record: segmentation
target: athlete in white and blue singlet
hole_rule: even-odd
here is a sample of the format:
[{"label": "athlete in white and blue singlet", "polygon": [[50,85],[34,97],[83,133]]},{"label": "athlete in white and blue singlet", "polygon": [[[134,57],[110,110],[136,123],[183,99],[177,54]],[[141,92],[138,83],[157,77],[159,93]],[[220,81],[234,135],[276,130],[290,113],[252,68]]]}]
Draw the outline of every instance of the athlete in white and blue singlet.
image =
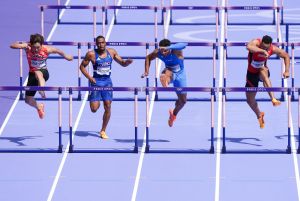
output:
[{"label": "athlete in white and blue singlet", "polygon": [[[159,42],[159,48],[154,50],[153,52],[146,56],[145,63],[145,71],[141,78],[148,76],[151,60],[158,58],[165,63],[165,67],[161,74],[160,79],[161,83],[163,87],[167,87],[172,82],[174,87],[187,87],[186,74],[184,68],[184,59],[182,51],[187,45],[186,43],[180,43],[172,44],[168,39],[164,39]],[[170,127],[172,127],[178,113],[184,106],[186,102],[187,98],[187,92],[177,92],[178,99],[175,104],[175,108],[169,110],[169,118],[168,123]]]},{"label": "athlete in white and blue singlet", "polygon": [[[87,52],[85,57],[80,66],[80,70],[84,75],[90,82],[92,86],[107,87],[111,87],[113,86],[111,78],[111,68],[112,60],[114,60],[119,64],[124,67],[126,67],[132,63],[132,59],[123,60],[114,49],[110,48],[106,48],[106,42],[104,36],[98,36],[96,39],[96,43],[97,49]],[[104,105],[104,110],[102,127],[100,133],[100,137],[103,139],[107,139],[108,137],[105,132],[111,115],[111,105],[113,97],[113,93],[110,91],[92,91],[90,94],[90,105],[91,111],[95,113],[99,109],[100,105],[100,101],[102,100]],[[93,66],[93,76],[89,75],[85,67],[90,63],[88,62],[92,62]]]}]

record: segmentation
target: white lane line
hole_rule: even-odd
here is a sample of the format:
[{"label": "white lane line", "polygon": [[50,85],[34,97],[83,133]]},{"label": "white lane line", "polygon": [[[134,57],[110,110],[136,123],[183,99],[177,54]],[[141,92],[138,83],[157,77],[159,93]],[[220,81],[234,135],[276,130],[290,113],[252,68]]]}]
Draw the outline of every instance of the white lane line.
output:
[{"label": "white lane line", "polygon": [[[4,119],[2,126],[1,124],[0,132],[0,136],[2,135],[3,131],[7,124],[17,104],[19,100],[20,94],[20,92],[19,92],[16,97],[7,115],[6,116],[5,121]],[[55,30],[56,30],[57,26],[57,19],[51,30],[49,35],[48,36],[46,41],[50,41]],[[26,86],[28,78],[29,77],[27,77],[23,84],[23,86]],[[60,14],[59,18],[61,18],[63,15],[65,10],[63,10]],[[64,4],[67,5],[68,5],[70,0],[69,0]]]},{"label": "white lane line", "polygon": [[[69,152],[67,151],[65,151],[59,167],[55,177],[50,191],[48,196],[47,201],[51,201],[55,192],[59,179],[61,176],[62,171],[67,157]],[[84,109],[87,101],[88,96],[88,92],[86,92],[83,99],[82,104],[81,106],[77,117],[73,128],[72,138],[74,138],[74,135],[76,131]],[[109,29],[106,35],[106,40],[108,40],[110,36],[114,23],[114,17],[113,17],[109,26]],[[69,150],[70,145],[70,141],[66,147],[66,150]],[[120,6],[122,2],[122,0],[119,0],[118,4],[116,5]],[[118,9],[116,12],[116,16],[118,13]]]},{"label": "white lane line", "polygon": [[[141,174],[143,163],[144,158],[145,154],[146,144],[146,131],[145,129],[143,140],[143,144],[140,157],[139,159],[137,171],[135,179],[134,188],[132,194],[131,201],[136,201],[137,193],[139,185]],[[154,102],[155,95],[154,91],[151,96],[149,112],[149,120],[151,125],[151,119],[153,111],[155,100]],[[167,23],[166,27],[166,31],[165,35],[167,36],[168,35],[169,27],[169,23]],[[167,16],[167,22],[170,22],[170,11],[168,11]],[[162,62],[159,59],[158,68],[158,73],[160,70]],[[173,5],[174,1],[175,0],[171,0],[171,5]]]},{"label": "white lane line", "polygon": [[[215,191],[215,201],[219,201],[220,199],[220,172],[221,160],[220,162],[221,154],[221,144],[222,124],[222,92],[219,92],[218,97],[218,116],[217,137],[216,156],[216,172]],[[223,76],[222,78],[223,72],[223,64],[224,66],[223,59],[223,47],[222,45],[219,49],[220,53],[219,54],[219,63],[219,87],[223,87]],[[225,12],[223,9],[221,12],[221,34],[220,42],[224,42],[225,24]],[[225,0],[222,1],[222,6],[225,6]]]},{"label": "white lane line", "polygon": [[[298,200],[300,201],[300,184],[299,167],[297,155],[297,148],[294,136],[294,132],[293,125],[292,114],[291,117],[291,146],[293,159],[295,175],[297,190],[298,196]],[[278,38],[279,36],[279,42],[282,42],[282,36],[281,29],[279,29]],[[288,87],[287,79],[284,79],[284,87]],[[285,100],[289,100],[287,98],[287,93],[285,93]],[[275,14],[275,19],[279,19],[277,17],[277,11]],[[288,108],[288,101],[286,101],[286,105]],[[277,1],[275,1],[275,6],[277,6]]]}]

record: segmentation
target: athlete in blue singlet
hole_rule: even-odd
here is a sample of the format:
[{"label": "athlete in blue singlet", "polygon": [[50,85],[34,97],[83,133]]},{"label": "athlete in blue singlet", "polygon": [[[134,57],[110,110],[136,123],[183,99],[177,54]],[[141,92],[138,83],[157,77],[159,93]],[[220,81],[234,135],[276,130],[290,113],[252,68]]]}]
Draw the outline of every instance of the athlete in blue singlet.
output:
[{"label": "athlete in blue singlet", "polygon": [[[111,68],[112,60],[114,60],[119,64],[124,67],[126,67],[132,63],[132,59],[123,60],[114,49],[110,48],[106,48],[106,42],[104,36],[98,36],[96,39],[96,44],[97,48],[93,51],[89,51],[86,55],[80,66],[80,70],[84,75],[90,82],[91,86],[108,87],[113,87],[112,81],[110,77],[111,73]],[[104,105],[104,110],[102,127],[100,133],[100,137],[104,139],[109,139],[105,132],[111,115],[111,104],[113,97],[112,91],[92,91],[90,94],[90,105],[91,111],[95,113],[99,109],[100,105],[100,101],[102,100]],[[93,77],[87,72],[86,67],[91,61],[93,65]]]},{"label": "athlete in blue singlet", "polygon": [[[163,87],[167,87],[172,82],[174,87],[187,87],[186,74],[184,68],[184,58],[182,53],[182,49],[184,49],[187,45],[186,43],[182,43],[172,44],[168,39],[164,39],[159,42],[159,48],[155,50],[146,57],[145,62],[145,71],[141,78],[148,76],[151,60],[158,58],[165,63],[165,67],[161,74],[160,79],[161,83]],[[178,99],[175,104],[175,108],[169,110],[169,118],[168,123],[170,127],[172,127],[178,113],[184,106],[186,102],[187,98],[187,92],[177,92]]]}]

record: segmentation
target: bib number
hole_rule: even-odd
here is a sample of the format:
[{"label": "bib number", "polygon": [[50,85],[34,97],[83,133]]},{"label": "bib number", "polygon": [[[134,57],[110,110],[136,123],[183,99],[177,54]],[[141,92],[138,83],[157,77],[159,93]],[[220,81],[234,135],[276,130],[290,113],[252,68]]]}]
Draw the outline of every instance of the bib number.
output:
[{"label": "bib number", "polygon": [[96,71],[98,75],[109,75],[111,71],[110,68],[105,68],[101,67],[103,68],[97,68],[97,71]]},{"label": "bib number", "polygon": [[260,68],[264,67],[265,61],[252,61],[251,64],[254,68]]},{"label": "bib number", "polygon": [[38,69],[46,67],[47,62],[45,61],[47,60],[31,60],[31,66],[35,68],[39,68]]}]

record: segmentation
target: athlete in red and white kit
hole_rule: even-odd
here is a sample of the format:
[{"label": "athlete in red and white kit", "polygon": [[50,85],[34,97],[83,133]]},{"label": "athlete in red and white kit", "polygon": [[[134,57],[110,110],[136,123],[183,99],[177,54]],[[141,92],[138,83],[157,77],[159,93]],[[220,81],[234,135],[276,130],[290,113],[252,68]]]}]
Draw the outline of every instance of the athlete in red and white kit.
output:
[{"label": "athlete in red and white kit", "polygon": [[[47,45],[43,45],[44,41],[44,37],[39,34],[34,34],[30,36],[30,43],[24,42],[16,42],[9,46],[13,49],[25,49],[29,67],[29,74],[28,79],[27,86],[45,86],[45,82],[49,79],[49,74],[47,68],[47,59],[50,54],[59,54],[67,60],[72,61],[74,56],[65,54],[64,52],[56,48]],[[26,91],[25,102],[29,105],[37,109],[40,118],[43,119],[45,115],[44,106],[43,102],[38,104],[34,98],[36,91]],[[45,91],[39,91],[40,95],[45,98]]]},{"label": "athlete in red and white kit", "polygon": [[[270,74],[269,69],[267,65],[267,61],[269,57],[273,54],[275,54],[284,59],[285,66],[285,70],[283,74],[284,79],[289,77],[290,59],[288,53],[274,45],[272,45],[272,38],[266,34],[262,39],[255,39],[250,41],[247,45],[247,50],[249,51],[248,58],[248,65],[246,81],[246,87],[258,87],[259,81],[263,82],[264,87],[272,87],[270,79],[269,80]],[[264,128],[265,124],[264,119],[264,112],[261,112],[258,106],[257,102],[255,98],[257,92],[246,92],[247,103],[257,116],[259,122],[260,128]],[[280,105],[280,101],[275,98],[273,92],[268,92],[271,99],[273,106],[276,106]]]}]

